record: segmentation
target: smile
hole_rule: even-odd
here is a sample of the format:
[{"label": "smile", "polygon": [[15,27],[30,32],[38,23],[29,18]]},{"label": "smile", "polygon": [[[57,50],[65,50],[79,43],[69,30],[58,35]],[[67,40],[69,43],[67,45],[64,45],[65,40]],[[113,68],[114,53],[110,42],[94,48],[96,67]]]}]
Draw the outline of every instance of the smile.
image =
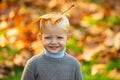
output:
[{"label": "smile", "polygon": [[48,46],[52,49],[56,49],[60,47],[59,46]]}]

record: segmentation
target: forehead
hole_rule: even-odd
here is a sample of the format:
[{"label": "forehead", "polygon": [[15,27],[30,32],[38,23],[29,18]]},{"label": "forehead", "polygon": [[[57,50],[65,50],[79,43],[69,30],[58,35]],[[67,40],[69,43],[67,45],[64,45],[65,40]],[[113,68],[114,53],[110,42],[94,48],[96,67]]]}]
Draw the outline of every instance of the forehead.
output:
[{"label": "forehead", "polygon": [[49,34],[54,35],[52,34],[57,35],[67,35],[67,32],[65,30],[58,27],[52,26],[44,26],[43,34]]}]

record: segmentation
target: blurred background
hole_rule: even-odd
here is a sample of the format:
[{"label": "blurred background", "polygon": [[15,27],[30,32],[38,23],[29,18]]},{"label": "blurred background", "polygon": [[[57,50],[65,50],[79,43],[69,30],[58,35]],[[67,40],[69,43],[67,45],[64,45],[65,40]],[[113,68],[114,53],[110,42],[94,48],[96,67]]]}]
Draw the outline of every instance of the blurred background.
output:
[{"label": "blurred background", "polygon": [[0,0],[0,80],[20,80],[21,75],[24,67],[27,60],[33,56],[39,53],[43,50],[43,48],[40,41],[38,41],[36,37],[39,32],[39,23],[33,24],[34,25],[29,25],[34,19],[44,14],[51,12],[62,12],[69,8],[72,4],[76,5],[64,14],[68,16],[71,26],[71,38],[69,42],[67,44],[67,52],[71,55],[75,57],[80,61],[84,80],[120,80],[120,0]]}]

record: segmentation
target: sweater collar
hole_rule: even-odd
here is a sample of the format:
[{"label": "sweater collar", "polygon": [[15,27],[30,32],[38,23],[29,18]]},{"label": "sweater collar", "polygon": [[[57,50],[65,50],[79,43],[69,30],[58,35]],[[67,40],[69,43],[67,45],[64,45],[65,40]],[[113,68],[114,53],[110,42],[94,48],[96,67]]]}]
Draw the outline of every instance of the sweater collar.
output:
[{"label": "sweater collar", "polygon": [[66,48],[63,49],[63,50],[56,54],[53,54],[49,52],[45,49],[44,51],[46,56],[53,58],[63,58],[64,57]]}]

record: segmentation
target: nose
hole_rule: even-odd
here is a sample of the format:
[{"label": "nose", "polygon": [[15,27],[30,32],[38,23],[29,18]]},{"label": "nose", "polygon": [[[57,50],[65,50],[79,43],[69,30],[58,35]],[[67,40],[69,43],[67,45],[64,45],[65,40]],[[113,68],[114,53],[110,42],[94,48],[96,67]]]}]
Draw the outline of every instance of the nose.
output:
[{"label": "nose", "polygon": [[56,39],[52,39],[51,42],[51,44],[56,44],[57,42],[57,40]]}]

